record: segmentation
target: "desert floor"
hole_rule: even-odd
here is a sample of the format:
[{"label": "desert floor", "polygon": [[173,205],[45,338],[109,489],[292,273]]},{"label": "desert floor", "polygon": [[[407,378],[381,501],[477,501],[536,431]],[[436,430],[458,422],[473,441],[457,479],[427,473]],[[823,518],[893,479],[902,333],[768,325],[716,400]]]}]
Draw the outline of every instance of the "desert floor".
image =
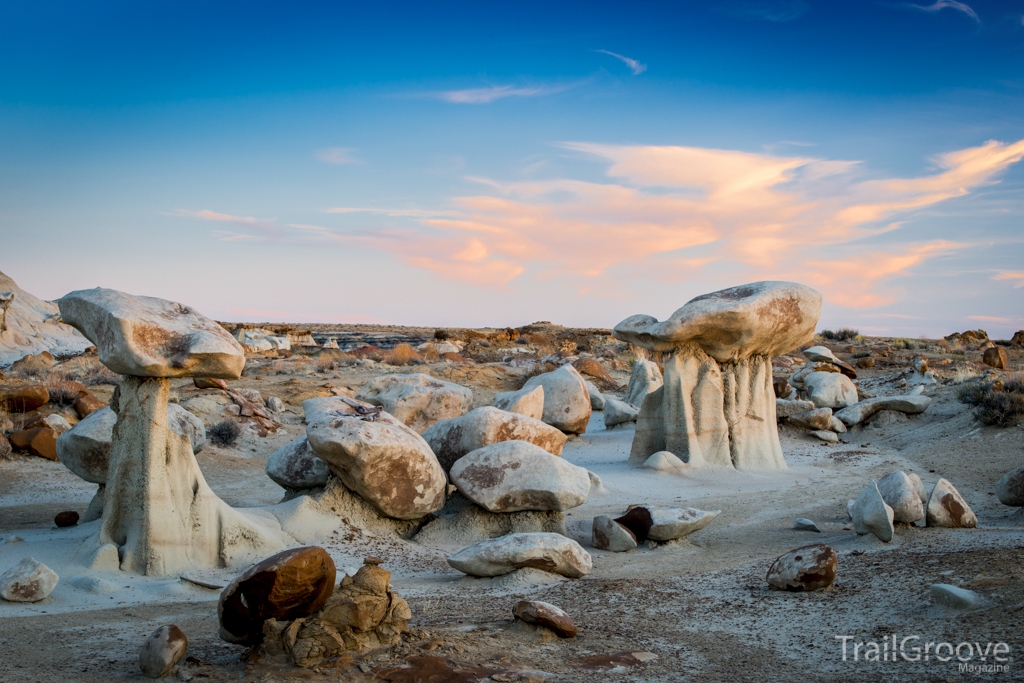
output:
[{"label": "desert floor", "polygon": [[[471,579],[448,567],[444,558],[461,547],[454,538],[427,546],[359,531],[338,520],[337,529],[310,540],[329,549],[340,571],[359,566],[366,554],[381,557],[396,589],[413,607],[412,627],[402,645],[339,662],[337,668],[307,671],[256,657],[218,639],[217,591],[173,577],[155,578],[86,570],[76,552],[98,523],[58,530],[51,521],[60,510],[84,511],[95,490],[58,463],[22,454],[0,463],[0,570],[30,555],[52,567],[62,579],[48,600],[32,604],[0,603],[0,680],[11,682],[144,680],[137,661],[140,642],[161,624],[176,622],[189,637],[188,659],[178,676],[199,681],[370,680],[412,681],[539,680],[557,681],[816,680],[1024,680],[1024,511],[1000,505],[993,492],[997,479],[1024,462],[1024,428],[980,427],[969,407],[956,400],[961,380],[984,371],[975,350],[950,354],[936,346],[929,351],[893,350],[861,375],[860,386],[877,395],[905,393],[906,368],[913,353],[928,354],[941,382],[924,390],[934,401],[925,413],[882,428],[855,427],[830,446],[786,425],[779,428],[789,470],[773,472],[703,471],[680,476],[627,466],[633,426],[605,429],[600,411],[594,413],[586,433],[567,442],[563,457],[600,475],[605,488],[565,515],[571,535],[593,554],[593,572],[580,580],[568,580],[531,569],[496,579]],[[396,367],[385,363],[322,363],[298,354],[288,358],[255,357],[236,386],[283,398],[288,406],[280,431],[261,438],[248,429],[233,447],[209,446],[196,456],[212,489],[233,506],[252,507],[278,503],[284,492],[263,473],[268,454],[303,433],[301,399],[361,386],[374,376],[395,372],[424,372],[474,388],[475,405],[487,405],[496,391],[518,388],[525,379],[514,366],[496,359],[460,364],[437,362]],[[928,487],[944,476],[960,491],[980,519],[978,529],[937,529],[900,525],[891,544],[854,533],[844,508],[869,482],[897,469],[919,473]],[[595,514],[619,515],[633,502],[723,511],[710,526],[687,539],[619,554],[590,548],[590,524]],[[957,661],[853,661],[852,647],[843,660],[842,635],[880,643],[909,636],[932,642],[1006,643],[1013,649],[1007,672],[980,674],[960,671]],[[764,577],[773,559],[792,548],[819,542],[833,546],[839,558],[838,578],[832,588],[810,594],[770,591]],[[513,625],[512,606],[523,597],[548,601],[569,612],[581,630],[575,639],[559,640]],[[969,587],[991,600],[984,609],[962,613],[931,604],[928,587],[935,582]],[[179,402],[217,395],[179,379],[175,384]],[[615,380],[625,385],[629,367],[605,355]],[[823,533],[792,530],[795,517],[813,518]],[[893,349],[891,340],[854,342],[858,349]],[[829,345],[843,358],[853,357],[843,343]],[[114,386],[97,384],[96,393],[107,399]],[[203,420],[217,421],[220,403]],[[970,664],[994,664],[975,655]],[[405,662],[417,664],[413,669],[394,670]]]}]

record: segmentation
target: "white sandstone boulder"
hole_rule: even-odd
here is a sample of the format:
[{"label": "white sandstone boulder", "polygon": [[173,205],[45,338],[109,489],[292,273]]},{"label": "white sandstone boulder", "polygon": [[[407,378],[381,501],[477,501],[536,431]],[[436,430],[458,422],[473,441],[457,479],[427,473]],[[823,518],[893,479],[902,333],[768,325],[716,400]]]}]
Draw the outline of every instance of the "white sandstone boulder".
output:
[{"label": "white sandstone boulder", "polygon": [[585,432],[592,411],[589,394],[583,378],[577,370],[570,365],[564,365],[557,370],[532,377],[524,385],[525,390],[538,386],[544,386],[544,400],[543,421],[565,432],[579,434]]},{"label": "white sandstone boulder", "polygon": [[605,398],[597,387],[590,380],[585,380],[585,384],[589,394],[592,410],[597,411],[603,411],[605,406]]},{"label": "white sandstone boulder", "polygon": [[643,463],[642,467],[664,473],[681,473],[692,468],[670,452],[666,451],[660,451],[653,454]]},{"label": "white sandstone boulder", "polygon": [[605,427],[609,429],[620,424],[636,422],[639,415],[639,410],[630,404],[615,398],[609,397],[605,399],[604,410],[604,421]]},{"label": "white sandstone boulder", "polygon": [[448,565],[471,576],[490,577],[504,575],[523,568],[534,568],[572,578],[579,578],[589,573],[592,567],[592,558],[576,541],[555,533],[538,532],[534,533],[515,533],[493,539],[485,540],[470,546],[448,558]]},{"label": "white sandstone boulder", "polygon": [[624,552],[635,549],[637,545],[636,539],[631,531],[608,516],[602,515],[594,518],[592,525],[592,546],[596,549],[614,552]]},{"label": "white sandstone boulder", "polygon": [[911,396],[877,397],[863,400],[837,411],[836,416],[846,425],[850,427],[864,422],[880,411],[887,410],[910,414],[918,414],[924,412],[929,406],[933,399],[922,395],[915,395]]},{"label": "white sandstone boulder", "polygon": [[953,528],[973,528],[977,526],[978,521],[975,514],[961,495],[946,479],[942,478],[937,482],[930,495],[926,508],[926,523],[928,527]]},{"label": "white sandstone boulder", "polygon": [[925,514],[924,507],[918,493],[909,477],[903,471],[896,471],[886,475],[877,481],[878,490],[884,501],[893,511],[895,522],[913,523],[924,518]]},{"label": "white sandstone boulder", "polygon": [[648,538],[657,541],[666,541],[685,537],[706,527],[720,514],[721,510],[707,511],[689,508],[646,507],[651,515],[651,525],[647,534]]},{"label": "white sandstone boulder", "polygon": [[591,487],[588,471],[525,441],[512,440],[496,443],[473,451],[456,461],[450,470],[451,480],[463,495],[491,513],[508,513],[529,510],[547,511],[551,510],[564,511],[586,503]]},{"label": "white sandstone boulder", "polygon": [[856,533],[863,535],[871,533],[884,542],[890,542],[894,534],[893,520],[894,516],[892,508],[887,505],[882,497],[876,482],[872,481],[869,485],[860,495],[849,509]]},{"label": "white sandstone boulder", "polygon": [[646,395],[660,388],[663,384],[663,377],[660,369],[656,363],[639,357],[633,363],[624,398],[625,402],[630,404],[639,409]]},{"label": "white sandstone boulder", "polygon": [[284,488],[300,490],[321,487],[326,485],[329,473],[328,465],[314,453],[309,445],[307,437],[303,436],[279,448],[269,456],[265,468],[266,474],[276,483]]},{"label": "white sandstone boulder", "polygon": [[1024,506],[1024,466],[1015,469],[1009,472],[999,479],[996,485],[996,494],[1002,504],[1015,507],[1020,507]]},{"label": "white sandstone boulder", "polygon": [[513,413],[517,413],[540,421],[543,417],[544,401],[544,387],[539,385],[529,389],[523,389],[512,392],[502,392],[495,395],[492,405],[498,409]]},{"label": "white sandstone boulder", "polygon": [[428,445],[419,434],[386,412],[380,412],[374,420],[360,414],[339,397],[307,399],[303,404],[307,423],[306,434],[312,449],[345,484],[386,516],[398,519],[418,519],[443,508],[447,483],[444,471]]},{"label": "white sandstone boulder", "polygon": [[472,391],[468,388],[423,374],[395,374],[376,377],[364,386],[356,395],[356,399],[381,407],[397,419],[421,434],[437,422],[462,416],[468,412],[472,403]]},{"label": "white sandstone boulder", "polygon": [[840,409],[856,404],[859,399],[856,387],[850,379],[841,373],[821,372],[813,372],[804,377],[804,386],[810,400],[819,408],[826,407],[833,409]]},{"label": "white sandstone boulder", "polygon": [[436,455],[443,468],[448,471],[455,462],[470,452],[495,443],[514,440],[525,441],[537,446],[554,455],[561,455],[567,436],[557,428],[521,414],[508,412],[491,406],[474,409],[464,416],[438,422],[423,433],[423,437]]},{"label": "white sandstone boulder", "polygon": [[[788,399],[776,398],[776,414],[777,418],[786,418],[816,410],[814,402],[797,399]],[[831,415],[831,408],[828,413]]]},{"label": "white sandstone boulder", "polygon": [[97,288],[71,292],[57,301],[63,321],[75,327],[96,346],[100,361],[115,373],[141,377],[208,377],[238,380],[245,362],[244,350],[223,327],[187,306],[157,298],[132,295],[110,289]]},{"label": "white sandstone boulder", "polygon": [[0,575],[0,599],[15,602],[38,602],[48,597],[57,585],[59,577],[55,572],[45,565],[29,557]]}]

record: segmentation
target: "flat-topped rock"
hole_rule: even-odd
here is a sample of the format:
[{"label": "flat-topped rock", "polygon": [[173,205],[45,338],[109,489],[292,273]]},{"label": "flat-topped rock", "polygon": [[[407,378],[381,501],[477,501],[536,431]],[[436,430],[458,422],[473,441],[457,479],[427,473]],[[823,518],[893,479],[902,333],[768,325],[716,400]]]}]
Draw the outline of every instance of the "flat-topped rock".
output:
[{"label": "flat-topped rock", "polygon": [[496,443],[473,451],[455,462],[450,471],[452,483],[469,499],[492,513],[505,513],[529,510],[551,510],[564,511],[586,503],[591,485],[588,471],[527,442],[514,440]]},{"label": "flat-topped rock", "polygon": [[265,468],[266,475],[283,488],[300,490],[326,486],[330,469],[325,462],[314,453],[309,445],[308,438],[304,436],[280,447],[269,456]]},{"label": "flat-topped rock", "polygon": [[475,409],[464,416],[438,422],[422,434],[446,472],[459,459],[471,452],[495,443],[514,440],[529,442],[556,456],[561,455],[567,437],[561,430],[546,423],[518,413],[509,412],[490,406]]},{"label": "flat-topped rock", "polygon": [[426,441],[415,431],[386,412],[377,413],[375,419],[361,415],[340,397],[307,399],[303,404],[307,423],[306,434],[312,449],[345,484],[386,516],[398,519],[418,519],[443,508],[447,483],[445,473]]},{"label": "flat-topped rock", "polygon": [[479,542],[464,549],[447,559],[448,565],[471,576],[489,577],[500,576],[524,568],[532,568],[573,578],[579,578],[589,573],[592,567],[592,560],[589,554],[575,541],[559,534],[542,532],[538,533],[516,533]]},{"label": "flat-topped rock", "polygon": [[472,391],[460,385],[435,378],[425,374],[394,374],[376,377],[365,385],[356,395],[355,399],[380,406],[394,417],[421,434],[431,426],[441,421],[458,417],[467,413],[472,403]]},{"label": "flat-topped rock", "polygon": [[616,338],[653,350],[668,351],[687,342],[697,342],[706,353],[719,362],[733,361],[756,355],[780,355],[811,341],[821,311],[822,297],[817,291],[795,282],[764,281],[734,287],[696,297],[677,310],[664,323],[649,315],[634,315],[619,323],[613,330]]},{"label": "flat-topped rock", "polygon": [[887,410],[895,411],[907,414],[918,414],[924,412],[930,405],[932,398],[921,395],[906,395],[902,396],[869,398],[839,410],[835,414],[846,426],[850,427],[865,421],[880,411]]},{"label": "flat-topped rock", "polygon": [[62,320],[77,329],[96,346],[100,361],[115,373],[141,377],[214,377],[226,379],[239,379],[245,362],[244,350],[225,329],[188,306],[152,297],[136,296],[105,288],[70,292],[58,301]]},{"label": "flat-topped rock", "polygon": [[[114,426],[117,422],[117,415],[109,406],[91,414],[77,423],[74,427],[60,436],[56,443],[57,458],[72,472],[86,481],[99,484],[106,484]],[[167,410],[168,416],[167,426],[173,433],[189,438],[193,453],[198,453],[205,447],[206,441],[205,429],[201,420],[179,405],[170,403]]]}]

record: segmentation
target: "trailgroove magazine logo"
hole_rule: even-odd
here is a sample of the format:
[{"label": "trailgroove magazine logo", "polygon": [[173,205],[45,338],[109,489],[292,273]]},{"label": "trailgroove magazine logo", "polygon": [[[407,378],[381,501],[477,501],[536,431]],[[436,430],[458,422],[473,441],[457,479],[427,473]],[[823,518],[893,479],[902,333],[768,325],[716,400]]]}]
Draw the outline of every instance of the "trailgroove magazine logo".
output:
[{"label": "trailgroove magazine logo", "polygon": [[963,642],[929,641],[917,635],[901,636],[893,635],[880,641],[858,641],[854,635],[835,635],[835,639],[841,642],[843,661],[862,662],[925,662],[956,663],[960,673],[1005,673],[1010,671],[1012,648],[1006,642]]}]

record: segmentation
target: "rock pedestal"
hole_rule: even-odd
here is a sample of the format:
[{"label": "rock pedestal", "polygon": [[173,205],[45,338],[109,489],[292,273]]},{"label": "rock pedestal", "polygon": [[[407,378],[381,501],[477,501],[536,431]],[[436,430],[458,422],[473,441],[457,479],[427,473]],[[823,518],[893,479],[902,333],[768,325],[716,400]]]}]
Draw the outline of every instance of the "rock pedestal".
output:
[{"label": "rock pedestal", "polygon": [[655,452],[668,450],[690,465],[766,469],[786,469],[778,437],[771,357],[786,352],[812,339],[821,306],[821,296],[816,291],[795,283],[761,282],[703,295],[686,304],[663,323],[644,315],[632,316],[615,327],[615,337],[657,351],[672,351],[672,355],[665,365],[663,386],[648,393],[643,399],[629,462],[639,465]]}]

